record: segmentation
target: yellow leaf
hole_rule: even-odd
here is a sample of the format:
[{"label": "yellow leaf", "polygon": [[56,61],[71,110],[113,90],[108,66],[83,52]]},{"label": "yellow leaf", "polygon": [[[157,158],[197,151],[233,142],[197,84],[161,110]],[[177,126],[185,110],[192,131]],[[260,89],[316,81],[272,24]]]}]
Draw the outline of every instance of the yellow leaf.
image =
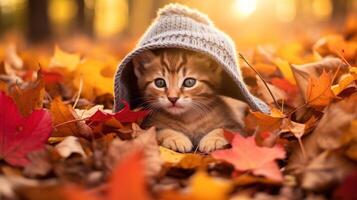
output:
[{"label": "yellow leaf", "polygon": [[356,80],[357,80],[357,67],[353,67],[351,68],[350,69],[350,73],[347,74],[342,77],[338,84],[332,86],[331,88],[334,94],[337,95],[340,93],[352,83]]},{"label": "yellow leaf", "polygon": [[113,79],[113,74],[106,72],[111,70],[107,68],[115,68],[115,66],[108,66],[106,62],[101,61],[92,59],[88,59],[79,64],[76,69],[75,74],[74,84],[76,88],[80,89],[80,82],[83,81],[82,96],[89,99],[93,99],[98,96],[109,93],[109,94],[113,94],[113,89],[114,91],[113,84],[114,86]]},{"label": "yellow leaf", "polygon": [[295,85],[296,85],[295,79],[290,65],[288,61],[278,58],[274,60],[275,65],[277,65],[283,75],[283,77],[289,81],[291,83]]},{"label": "yellow leaf", "polygon": [[51,60],[50,63],[50,67],[63,67],[71,71],[75,70],[80,61],[80,54],[73,54],[65,52],[62,50],[57,46],[56,45],[54,55]]},{"label": "yellow leaf", "polygon": [[206,172],[202,171],[198,171],[193,175],[189,181],[189,190],[185,191],[181,191],[171,190],[162,192],[160,198],[162,200],[224,200],[228,199],[228,196],[233,186],[232,181],[224,180],[226,179],[217,178],[209,176]]},{"label": "yellow leaf", "polygon": [[165,163],[169,163],[174,164],[179,163],[185,156],[185,154],[180,153],[176,152],[164,147],[160,146],[159,148],[160,152],[160,156]]},{"label": "yellow leaf", "polygon": [[211,177],[206,174],[206,173],[202,171],[198,171],[191,179],[190,182],[192,194],[191,192],[192,198],[193,199],[201,200],[199,199],[211,200],[222,200],[227,199],[227,196],[229,192],[232,188],[232,186],[231,182],[223,179]]}]

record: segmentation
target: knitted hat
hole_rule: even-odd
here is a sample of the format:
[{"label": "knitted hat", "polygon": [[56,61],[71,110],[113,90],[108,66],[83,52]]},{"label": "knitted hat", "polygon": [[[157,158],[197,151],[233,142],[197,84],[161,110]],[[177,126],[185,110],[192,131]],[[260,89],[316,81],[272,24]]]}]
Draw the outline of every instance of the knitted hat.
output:
[{"label": "knitted hat", "polygon": [[242,100],[248,103],[252,110],[270,113],[268,106],[259,99],[253,96],[248,90],[244,82],[240,71],[235,48],[233,41],[225,34],[216,28],[206,15],[182,5],[178,4],[170,4],[159,10],[157,17],[144,34],[135,49],[126,56],[119,65],[115,77],[115,84],[114,88],[115,98],[115,104],[114,111],[120,110],[123,105],[121,100],[128,101],[133,108],[140,104],[138,90],[131,60],[137,55],[146,50],[162,48],[181,48],[202,53],[208,56],[219,64],[224,69],[222,90],[221,94]]}]

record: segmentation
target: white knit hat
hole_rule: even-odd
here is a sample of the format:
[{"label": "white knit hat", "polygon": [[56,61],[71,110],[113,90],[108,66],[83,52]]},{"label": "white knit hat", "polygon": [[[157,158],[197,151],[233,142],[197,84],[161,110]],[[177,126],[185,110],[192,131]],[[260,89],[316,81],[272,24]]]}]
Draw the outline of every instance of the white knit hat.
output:
[{"label": "white knit hat", "polygon": [[252,110],[270,113],[269,107],[259,99],[253,96],[248,90],[242,78],[240,69],[234,44],[230,37],[216,28],[206,15],[182,5],[178,4],[170,4],[159,10],[157,17],[144,34],[136,48],[125,57],[119,65],[115,77],[115,84],[114,88],[115,100],[115,105],[114,110],[117,111],[123,106],[121,100],[128,101],[132,107],[139,105],[140,103],[137,85],[131,61],[131,59],[145,50],[163,48],[181,48],[203,53],[218,63],[225,71],[223,81],[222,90],[221,94],[242,100],[248,103]]}]

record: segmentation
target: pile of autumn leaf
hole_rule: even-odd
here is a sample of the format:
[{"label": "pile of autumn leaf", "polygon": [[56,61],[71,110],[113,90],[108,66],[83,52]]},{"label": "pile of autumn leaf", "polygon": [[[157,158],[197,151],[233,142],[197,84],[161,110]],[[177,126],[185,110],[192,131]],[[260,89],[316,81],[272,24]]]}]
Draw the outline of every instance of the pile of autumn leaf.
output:
[{"label": "pile of autumn leaf", "polygon": [[242,69],[246,82],[252,92],[271,105],[272,113],[268,114],[247,110],[244,116],[245,132],[252,136],[246,138],[226,131],[225,135],[230,142],[229,148],[206,155],[196,151],[185,154],[177,153],[158,145],[155,138],[155,129],[142,130],[139,124],[150,111],[130,109],[128,105],[115,114],[110,111],[113,105],[112,89],[112,77],[119,58],[102,51],[103,57],[98,57],[67,52],[56,46],[52,56],[43,56],[40,49],[16,49],[16,44],[1,45],[0,61],[0,199],[67,199],[72,200],[125,199],[144,200],[203,199],[207,200],[242,199],[357,199],[356,194],[353,190],[357,179],[357,25],[352,23],[343,34],[327,35],[312,43],[301,42],[290,43],[280,47],[260,46],[246,56],[250,63],[261,74],[262,79],[242,61]]}]

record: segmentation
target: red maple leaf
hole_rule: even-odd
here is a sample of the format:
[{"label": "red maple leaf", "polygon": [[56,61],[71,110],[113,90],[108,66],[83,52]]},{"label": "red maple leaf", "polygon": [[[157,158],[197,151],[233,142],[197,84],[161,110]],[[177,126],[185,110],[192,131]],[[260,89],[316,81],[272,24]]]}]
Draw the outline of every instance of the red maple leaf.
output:
[{"label": "red maple leaf", "polygon": [[234,137],[231,143],[232,147],[231,149],[221,150],[216,151],[212,153],[212,156],[217,159],[221,159],[234,165],[235,169],[239,171],[250,171],[256,175],[261,175],[276,181],[282,181],[282,175],[276,162],[275,163],[275,159],[281,159],[285,158],[285,151],[280,146],[276,146],[272,148],[263,147],[257,146],[257,145],[253,136],[245,138],[238,133]]},{"label": "red maple leaf", "polygon": [[14,166],[24,166],[29,163],[27,156],[28,153],[42,149],[47,140],[50,136],[52,129],[52,123],[50,113],[43,109],[32,112],[29,116],[25,117],[22,116],[13,100],[4,93],[0,91],[0,159],[4,159],[8,163]]},{"label": "red maple leaf", "polygon": [[124,105],[125,105],[123,109],[122,109],[116,113],[110,114],[112,113],[106,113],[100,110],[99,110],[88,119],[88,121],[95,122],[103,122],[107,121],[112,118],[114,118],[120,122],[123,123],[129,123],[136,122],[144,118],[150,112],[146,110],[136,111],[132,111],[130,108],[130,107],[127,102],[123,101]]},{"label": "red maple leaf", "polygon": [[139,200],[149,200],[151,199],[146,188],[145,182],[145,178],[143,162],[143,153],[140,151],[131,154],[124,158],[114,170],[110,178],[107,190],[106,195],[103,196],[90,194],[80,187],[76,186],[69,187],[65,189],[65,194],[69,200],[108,200],[128,200],[132,199]]},{"label": "red maple leaf", "polygon": [[62,83],[60,82],[62,82],[64,78],[63,75],[57,72],[51,71],[49,71],[41,69],[41,73],[43,78],[43,81],[48,84]]}]

